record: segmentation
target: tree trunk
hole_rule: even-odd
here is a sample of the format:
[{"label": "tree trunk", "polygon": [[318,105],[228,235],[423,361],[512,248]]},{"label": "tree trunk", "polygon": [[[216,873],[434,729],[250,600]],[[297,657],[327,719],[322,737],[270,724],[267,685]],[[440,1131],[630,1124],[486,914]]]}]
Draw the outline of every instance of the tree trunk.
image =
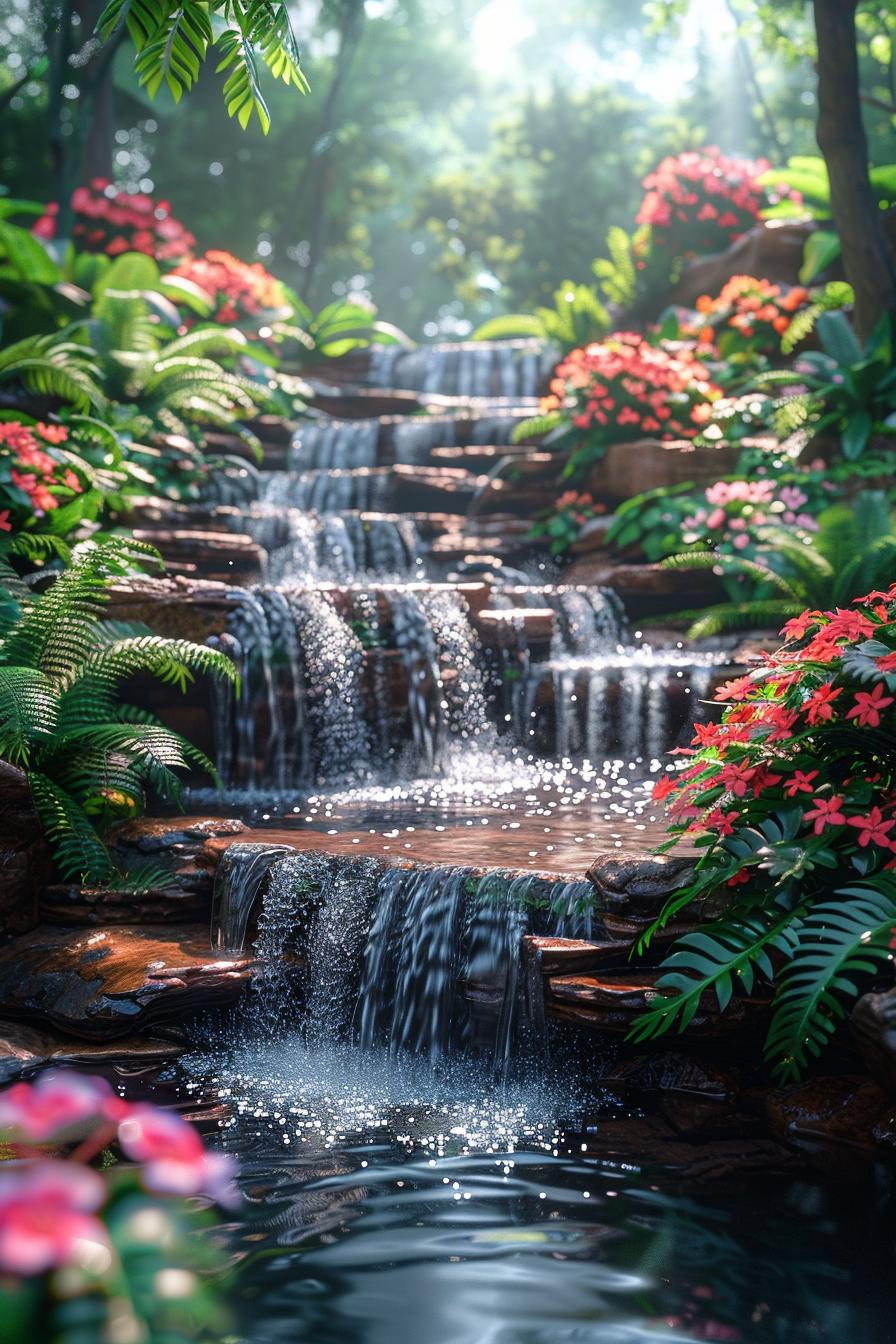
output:
[{"label": "tree trunk", "polygon": [[857,0],[813,0],[818,54],[818,104],[817,140],[825,160],[830,182],[832,210],[841,242],[844,270],[855,292],[855,325],[860,338],[867,341],[881,315],[888,311],[896,314],[896,262],[883,229],[880,212],[869,179],[868,151],[861,111],[855,18]]},{"label": "tree trunk", "polygon": [[322,112],[318,134],[312,147],[309,171],[305,178],[304,189],[310,196],[312,203],[312,214],[309,235],[309,262],[302,279],[300,291],[306,303],[313,307],[316,279],[323,252],[327,202],[331,175],[332,134],[338,103],[349,76],[364,28],[364,8],[362,0],[349,0],[344,16],[331,80]]}]

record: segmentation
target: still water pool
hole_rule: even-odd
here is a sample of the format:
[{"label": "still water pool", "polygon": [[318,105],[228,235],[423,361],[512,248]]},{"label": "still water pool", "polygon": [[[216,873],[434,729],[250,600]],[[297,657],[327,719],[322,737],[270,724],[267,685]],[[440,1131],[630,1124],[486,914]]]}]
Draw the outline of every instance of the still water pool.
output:
[{"label": "still water pool", "polygon": [[789,1171],[694,1184],[653,1163],[607,1151],[599,1101],[568,1082],[571,1075],[497,1083],[474,1060],[457,1060],[438,1066],[289,1037],[274,1042],[210,1047],[181,1064],[176,1082],[182,1101],[198,1109],[220,1106],[219,1144],[240,1157],[246,1203],[241,1219],[227,1228],[237,1263],[242,1340],[255,1344],[589,1344],[635,1344],[640,1341],[726,1341],[732,1344],[893,1344],[894,1226],[880,1180],[830,1183]]}]

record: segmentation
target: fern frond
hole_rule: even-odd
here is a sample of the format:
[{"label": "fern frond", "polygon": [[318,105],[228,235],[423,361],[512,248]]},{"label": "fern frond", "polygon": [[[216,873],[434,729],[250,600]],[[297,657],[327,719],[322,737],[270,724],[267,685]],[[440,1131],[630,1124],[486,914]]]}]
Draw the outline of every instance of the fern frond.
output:
[{"label": "fern frond", "polygon": [[515,444],[520,443],[529,438],[541,438],[566,424],[565,418],[561,412],[549,412],[532,417],[521,422],[514,427],[511,436],[511,442]]},{"label": "fern frond", "polygon": [[103,882],[111,876],[113,869],[109,856],[99,836],[80,806],[55,782],[39,772],[30,772],[29,779],[32,795],[38,815],[53,850],[56,862],[63,877],[93,882]]},{"label": "fern frond", "polygon": [[534,314],[503,314],[489,319],[476,329],[471,339],[478,341],[498,341],[519,338],[544,338],[546,334],[542,319]]},{"label": "fern frond", "polygon": [[58,712],[58,694],[51,680],[42,672],[22,667],[0,667],[0,757],[16,764],[27,764],[34,745],[51,740],[57,724]]},{"label": "fern frond", "polygon": [[791,950],[792,962],[781,977],[775,1000],[774,1013],[765,1045],[765,1057],[773,1062],[776,1075],[783,1080],[797,1078],[821,1051],[846,1013],[846,1003],[860,994],[859,980],[873,975],[890,956],[890,939],[896,920],[896,882],[888,875],[879,875],[874,882],[839,889],[835,895],[840,899],[819,903],[795,928],[795,944]]}]

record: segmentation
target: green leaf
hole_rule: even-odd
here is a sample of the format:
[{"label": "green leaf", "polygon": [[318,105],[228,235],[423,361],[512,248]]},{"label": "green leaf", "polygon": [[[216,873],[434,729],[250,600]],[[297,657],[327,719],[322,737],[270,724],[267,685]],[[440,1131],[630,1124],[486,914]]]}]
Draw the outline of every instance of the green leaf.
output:
[{"label": "green leaf", "polygon": [[869,411],[860,409],[852,413],[847,419],[841,434],[841,446],[844,458],[850,461],[855,461],[861,456],[868,443],[873,427],[873,419]]},{"label": "green leaf", "polygon": [[839,236],[836,232],[827,230],[817,230],[810,235],[804,247],[803,260],[799,273],[799,278],[802,284],[807,285],[811,283],[841,255],[841,245]]}]

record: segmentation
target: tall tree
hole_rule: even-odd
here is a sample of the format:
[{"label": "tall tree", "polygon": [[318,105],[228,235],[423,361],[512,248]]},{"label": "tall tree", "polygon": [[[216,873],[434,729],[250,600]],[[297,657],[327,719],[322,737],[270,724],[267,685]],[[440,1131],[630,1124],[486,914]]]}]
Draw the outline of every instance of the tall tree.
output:
[{"label": "tall tree", "polygon": [[868,149],[863,121],[858,61],[856,23],[857,0],[813,0],[817,43],[818,97],[817,139],[828,169],[833,214],[841,240],[844,268],[855,293],[855,324],[860,337],[867,338],[884,312],[896,313],[896,260],[883,228],[880,211],[870,183]]}]

